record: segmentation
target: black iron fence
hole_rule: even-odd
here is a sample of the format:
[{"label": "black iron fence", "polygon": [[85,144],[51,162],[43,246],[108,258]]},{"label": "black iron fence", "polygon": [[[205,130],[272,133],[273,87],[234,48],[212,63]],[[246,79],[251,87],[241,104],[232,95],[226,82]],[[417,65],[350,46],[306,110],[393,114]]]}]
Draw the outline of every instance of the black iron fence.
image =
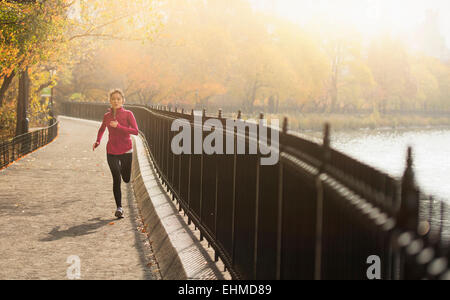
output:
[{"label": "black iron fence", "polygon": [[[194,134],[194,114],[151,107],[132,105],[125,107],[134,113],[160,177],[180,209],[201,232],[201,239],[206,239],[216,252],[215,260],[220,258],[235,279],[431,279],[449,279],[448,207],[444,202],[422,195],[415,184],[411,149],[409,148],[405,174],[402,180],[397,180],[330,147],[329,126],[325,127],[323,145],[305,139],[288,130],[287,119],[279,133],[279,143],[271,147],[279,149],[280,161],[274,166],[260,165],[260,155],[227,154],[223,155],[189,154],[175,155],[171,150],[171,142],[176,132],[170,131],[173,120],[184,119],[190,121],[192,137]],[[101,121],[108,107],[106,104],[78,103],[62,103],[62,115]],[[220,113],[213,117],[203,112],[202,121],[213,118],[220,120],[223,125],[223,138],[230,137],[236,141],[240,132],[226,131],[225,120]],[[255,138],[247,130],[245,134],[246,148]]]},{"label": "black iron fence", "polygon": [[49,127],[34,131],[18,136],[6,141],[0,141],[0,169],[4,168],[25,155],[30,153],[41,147],[46,145],[54,140],[58,134],[58,122],[56,122]]}]

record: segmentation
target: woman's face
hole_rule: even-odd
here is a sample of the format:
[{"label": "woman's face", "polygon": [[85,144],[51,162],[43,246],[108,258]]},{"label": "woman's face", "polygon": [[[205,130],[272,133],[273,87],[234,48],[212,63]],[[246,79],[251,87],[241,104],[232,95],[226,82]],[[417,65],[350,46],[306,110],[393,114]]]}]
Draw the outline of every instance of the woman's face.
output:
[{"label": "woman's face", "polygon": [[120,93],[115,93],[111,96],[110,100],[111,106],[114,109],[118,109],[122,107],[124,103],[124,101]]}]

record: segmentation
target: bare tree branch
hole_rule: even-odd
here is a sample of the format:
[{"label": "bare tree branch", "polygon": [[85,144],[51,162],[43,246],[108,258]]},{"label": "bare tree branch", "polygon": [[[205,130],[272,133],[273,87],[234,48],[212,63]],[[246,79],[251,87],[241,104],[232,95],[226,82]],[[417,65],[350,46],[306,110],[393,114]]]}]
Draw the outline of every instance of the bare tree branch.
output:
[{"label": "bare tree branch", "polygon": [[76,35],[71,37],[69,41],[78,38],[90,37],[94,37],[101,38],[107,40],[112,40],[131,41],[140,41],[143,39],[126,37],[117,36],[110,34],[92,34],[84,33],[86,34],[82,34]]},{"label": "bare tree branch", "polygon": [[39,93],[44,89],[53,84],[53,81],[48,81],[47,83],[41,84],[39,88],[37,89],[36,93]]},{"label": "bare tree branch", "polygon": [[98,36],[98,35],[102,36],[106,36],[108,35],[96,34],[92,34],[92,32],[93,32],[100,29],[112,24],[116,23],[119,21],[128,17],[130,17],[140,12],[141,11],[137,10],[133,12],[131,12],[120,17],[114,18],[110,21],[106,22],[106,23],[95,26],[87,30],[85,33],[81,34],[75,35],[69,38],[68,41],[71,41],[76,38],[91,36]]}]

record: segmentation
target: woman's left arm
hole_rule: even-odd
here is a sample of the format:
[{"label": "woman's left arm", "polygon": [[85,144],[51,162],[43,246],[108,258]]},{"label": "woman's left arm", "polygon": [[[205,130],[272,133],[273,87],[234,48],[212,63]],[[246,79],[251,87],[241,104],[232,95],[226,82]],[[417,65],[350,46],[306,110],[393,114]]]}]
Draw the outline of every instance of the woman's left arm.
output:
[{"label": "woman's left arm", "polygon": [[128,115],[128,124],[132,127],[127,127],[123,126],[120,124],[117,125],[117,128],[123,131],[129,133],[127,134],[138,135],[139,133],[139,132],[136,120],[132,112],[131,111]]}]

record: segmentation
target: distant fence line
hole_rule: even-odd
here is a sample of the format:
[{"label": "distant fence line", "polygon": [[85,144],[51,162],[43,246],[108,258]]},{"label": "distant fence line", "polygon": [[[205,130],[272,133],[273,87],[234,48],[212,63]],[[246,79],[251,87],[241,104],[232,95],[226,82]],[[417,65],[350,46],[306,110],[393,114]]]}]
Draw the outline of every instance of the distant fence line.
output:
[{"label": "distant fence line", "polygon": [[[268,114],[303,114],[346,115],[352,115],[361,116],[370,115],[375,113],[374,109],[358,109],[354,108],[338,109],[330,111],[325,108],[321,109],[314,107],[285,106],[281,106],[277,108],[271,107],[267,105],[256,105],[249,111],[242,110],[243,113],[254,115],[260,112],[264,112]],[[424,109],[416,109],[405,107],[401,109],[393,109],[379,110],[377,111],[380,116],[386,115],[387,116],[411,116],[411,115],[427,117],[450,117],[450,109],[443,107],[431,107],[431,106]],[[224,103],[220,105],[215,103],[211,103],[207,105],[208,111],[215,111],[222,110],[223,114],[229,115],[232,114],[236,115],[239,109],[236,105],[232,105]],[[167,106],[154,104],[156,105],[146,105],[148,106],[164,108],[174,110],[176,107],[170,104]],[[186,104],[188,105],[179,105],[178,109],[190,110],[193,106]],[[203,107],[198,107],[193,109],[203,110]],[[147,106],[141,104],[133,104],[139,106]]]},{"label": "distant fence line", "polygon": [[49,127],[26,133],[22,135],[17,136],[7,141],[0,141],[0,169],[5,168],[15,161],[39,148],[44,146],[48,144],[54,140],[58,134],[58,121]]},{"label": "distant fence line", "polygon": [[[220,257],[234,279],[368,279],[371,258],[379,258],[382,279],[449,279],[449,246],[445,235],[448,207],[444,202],[422,195],[415,184],[412,149],[408,150],[406,170],[402,180],[397,180],[330,147],[329,126],[325,126],[323,145],[300,137],[288,129],[287,119],[280,130],[280,162],[273,166],[260,166],[258,155],[224,155],[188,154],[174,155],[171,150],[171,141],[175,133],[170,130],[173,120],[182,118],[194,125],[194,115],[177,109],[159,108],[128,104],[125,108],[133,111],[158,173],[164,184],[188,219],[200,230],[201,234],[215,250],[217,261]],[[80,118],[101,121],[109,105],[104,104],[66,102],[62,104],[60,114]],[[208,116],[204,110],[202,119],[218,118],[223,124],[224,137],[232,135],[236,141],[239,132],[226,132],[225,121],[220,110],[217,116]],[[247,147],[253,138],[246,132],[245,137]]]}]

